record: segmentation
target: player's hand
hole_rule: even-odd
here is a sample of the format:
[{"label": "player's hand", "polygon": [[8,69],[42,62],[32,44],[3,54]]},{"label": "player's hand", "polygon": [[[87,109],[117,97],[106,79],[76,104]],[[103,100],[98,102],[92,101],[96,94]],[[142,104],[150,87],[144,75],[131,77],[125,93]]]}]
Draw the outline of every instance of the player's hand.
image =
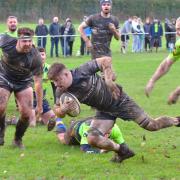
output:
[{"label": "player's hand", "polygon": [[108,26],[109,29],[113,32],[117,31],[116,30],[116,28],[114,24],[113,23],[109,23]]},{"label": "player's hand", "polygon": [[85,42],[86,44],[87,50],[91,51],[92,49],[92,44],[90,40],[89,39]]},{"label": "player's hand", "polygon": [[39,120],[43,112],[43,110],[42,106],[36,106],[35,111],[36,115],[36,119]]},{"label": "player's hand", "polygon": [[169,95],[168,100],[168,104],[171,105],[176,103],[178,99],[179,96],[174,92],[173,92]]},{"label": "player's hand", "polygon": [[154,84],[152,80],[150,80],[146,86],[145,89],[145,93],[148,98],[154,86]]}]

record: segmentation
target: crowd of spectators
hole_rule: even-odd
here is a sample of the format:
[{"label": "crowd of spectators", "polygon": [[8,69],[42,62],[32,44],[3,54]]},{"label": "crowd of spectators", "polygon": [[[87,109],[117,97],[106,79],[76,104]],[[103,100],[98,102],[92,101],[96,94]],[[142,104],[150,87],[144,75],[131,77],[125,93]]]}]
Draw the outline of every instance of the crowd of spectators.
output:
[{"label": "crowd of spectators", "polygon": [[[136,16],[132,16],[127,19],[120,28],[121,38],[121,45],[120,49],[122,53],[126,53],[128,48],[128,44],[131,37],[132,39],[132,52],[135,53],[146,51],[147,52],[152,52],[154,48],[158,52],[158,48],[162,47],[162,38],[165,34],[166,43],[166,47],[169,52],[173,50],[176,39],[175,28],[175,19],[170,20],[166,18],[164,25],[164,29],[160,20],[155,18],[153,19],[149,17],[146,18],[144,24],[141,18]],[[76,31],[71,19],[72,18],[67,18],[64,23],[60,23],[58,17],[53,17],[52,23],[49,26],[44,24],[44,21],[41,17],[38,21],[38,23],[35,29],[35,33],[37,37],[37,46],[42,47],[46,49],[47,35],[50,35],[50,40],[51,44],[50,51],[50,57],[54,57],[54,50],[57,58],[61,53],[65,57],[72,56],[73,52],[73,46],[75,39],[76,35]],[[91,53],[87,49],[84,41],[80,36],[80,46],[78,51],[76,55],[88,55]],[[84,31],[87,35],[90,40],[91,37],[91,30],[88,26]],[[88,17],[84,16],[83,21]],[[58,51],[61,49],[61,52]]]},{"label": "crowd of spectators", "polygon": [[136,16],[132,16],[134,17],[129,17],[124,23],[120,31],[121,31],[121,52],[125,54],[127,50],[127,46],[130,38],[130,34],[132,34],[132,52],[137,53],[135,52],[140,52],[147,51],[152,52],[155,47],[157,53],[159,47],[162,47],[162,40],[163,34],[165,34],[166,40],[166,47],[170,52],[173,50],[175,43],[176,40],[175,19],[170,20],[166,18],[165,21],[165,27],[163,28],[161,21],[157,19],[153,19],[149,17],[146,18],[145,23],[142,22],[141,18],[140,18]]}]

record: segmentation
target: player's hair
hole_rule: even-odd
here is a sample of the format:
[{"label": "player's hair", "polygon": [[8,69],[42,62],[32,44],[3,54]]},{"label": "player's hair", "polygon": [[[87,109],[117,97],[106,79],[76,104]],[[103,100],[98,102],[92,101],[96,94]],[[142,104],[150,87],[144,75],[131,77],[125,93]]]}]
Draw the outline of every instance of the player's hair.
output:
[{"label": "player's hair", "polygon": [[32,37],[34,34],[34,30],[31,29],[26,27],[21,27],[23,28],[19,28],[17,34],[18,32],[18,37],[22,37],[20,36],[27,37]]},{"label": "player's hair", "polygon": [[37,48],[39,52],[46,52],[45,49],[46,48],[40,47]]},{"label": "player's hair", "polygon": [[61,63],[54,63],[54,65],[53,63],[49,69],[48,73],[48,77],[50,80],[54,80],[55,77],[57,77],[57,75],[63,71],[65,69],[66,69],[65,65]]},{"label": "player's hair", "polygon": [[12,19],[12,18],[17,20],[17,17],[15,16],[8,16],[7,20]]}]

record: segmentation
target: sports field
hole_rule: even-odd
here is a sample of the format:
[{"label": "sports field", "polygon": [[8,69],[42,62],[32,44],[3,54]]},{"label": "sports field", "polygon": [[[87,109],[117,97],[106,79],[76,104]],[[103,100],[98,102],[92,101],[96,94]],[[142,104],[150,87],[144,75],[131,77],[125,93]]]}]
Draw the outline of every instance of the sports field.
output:
[{"label": "sports field", "polygon": [[[132,122],[128,122],[118,119],[117,122],[123,133],[126,143],[136,152],[136,156],[130,159],[125,161],[121,164],[114,164],[109,161],[114,153],[101,154],[97,155],[91,154],[85,154],[79,151],[79,147],[70,147],[62,145],[58,142],[55,132],[47,132],[46,126],[39,126],[35,128],[29,128],[24,137],[25,150],[13,149],[11,145],[15,129],[13,126],[7,128],[4,147],[0,147],[0,179],[13,179],[22,180],[26,179],[47,180],[56,180],[60,179],[65,180],[74,179],[90,179],[94,180],[97,179],[148,180],[152,179],[157,180],[180,180],[180,133],[177,127],[173,127],[155,132],[149,132],[142,129]],[[180,102],[171,106],[167,105],[167,98],[170,92],[178,86],[180,79],[179,70],[180,62],[175,63],[170,72],[164,77],[158,81],[149,99],[144,94],[144,87],[152,74],[163,58],[167,56],[168,52],[164,48],[157,53],[143,53],[135,54],[130,52],[126,54],[120,54],[119,49],[119,42],[113,41],[112,45],[113,57],[113,67],[117,75],[117,82],[122,85],[124,90],[149,114],[153,117],[157,117],[162,115],[179,116],[180,114],[179,108]],[[74,57],[63,58],[61,54],[60,59],[53,59],[49,58],[49,46],[47,49],[48,58],[47,62],[50,64],[57,61],[62,62],[72,69],[89,60],[90,56],[76,57],[75,55],[79,47],[79,39],[77,36],[74,49]],[[82,112],[77,119],[89,116],[94,114],[93,110],[86,106],[82,105],[81,108]],[[12,97],[7,110],[7,116],[16,114],[14,100]],[[49,87],[48,99],[52,102],[52,97],[51,90]],[[66,117],[63,122],[68,125],[70,118]],[[2,32],[5,26],[1,26],[0,31]]]}]

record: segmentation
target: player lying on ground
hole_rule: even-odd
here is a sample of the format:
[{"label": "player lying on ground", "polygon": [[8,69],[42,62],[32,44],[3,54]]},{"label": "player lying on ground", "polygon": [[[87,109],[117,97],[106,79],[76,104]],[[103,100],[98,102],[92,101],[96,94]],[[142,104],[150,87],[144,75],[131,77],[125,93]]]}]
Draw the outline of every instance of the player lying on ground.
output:
[{"label": "player lying on ground", "polygon": [[[117,153],[117,162],[121,162],[126,159],[132,156],[131,152],[129,150],[126,146],[122,146],[116,143],[111,140],[104,137],[113,126],[115,122],[116,118],[120,118],[124,120],[132,120],[137,123],[141,127],[150,131],[156,131],[160,129],[170,127],[179,124],[179,119],[165,116],[154,119],[144,112],[144,110],[137,105],[122,89],[122,87],[114,82],[113,79],[114,74],[112,71],[112,59],[109,57],[104,57],[100,58],[97,58],[88,62],[73,70],[68,70],[63,64],[59,63],[54,63],[50,68],[48,74],[49,79],[54,80],[55,85],[61,89],[61,91],[66,91],[75,95],[78,100],[82,103],[97,109],[96,115],[88,132],[88,142],[91,146],[96,147],[100,149],[104,149],[108,151],[113,151]],[[63,115],[67,113],[65,109],[59,109],[59,115]],[[101,70],[104,74],[104,80],[96,73]]]},{"label": "player lying on ground", "polygon": [[[59,118],[56,122],[56,128],[57,136],[60,142],[64,144],[71,145],[80,145],[80,149],[85,152],[88,153],[101,153],[105,151],[94,148],[88,144],[87,135],[88,135],[88,131],[92,122],[93,118],[94,117],[89,117],[87,118],[76,121],[71,121],[70,126],[67,130],[65,126],[63,123],[61,118]],[[125,144],[125,142],[122,134],[120,129],[119,128],[115,123],[113,127],[105,136],[107,138],[109,138],[118,144]]]},{"label": "player lying on ground", "polygon": [[[164,59],[157,69],[148,82],[145,89],[145,94],[149,97],[150,94],[155,84],[155,82],[168,72],[173,64],[177,61],[180,60],[180,39],[178,40],[177,40],[175,44],[175,48],[173,52],[169,54],[169,56]],[[178,87],[176,90],[171,93],[168,99],[168,103],[171,104],[176,102],[178,98],[180,92],[180,88]],[[180,36],[180,16],[176,21],[176,30],[177,36]]]}]

